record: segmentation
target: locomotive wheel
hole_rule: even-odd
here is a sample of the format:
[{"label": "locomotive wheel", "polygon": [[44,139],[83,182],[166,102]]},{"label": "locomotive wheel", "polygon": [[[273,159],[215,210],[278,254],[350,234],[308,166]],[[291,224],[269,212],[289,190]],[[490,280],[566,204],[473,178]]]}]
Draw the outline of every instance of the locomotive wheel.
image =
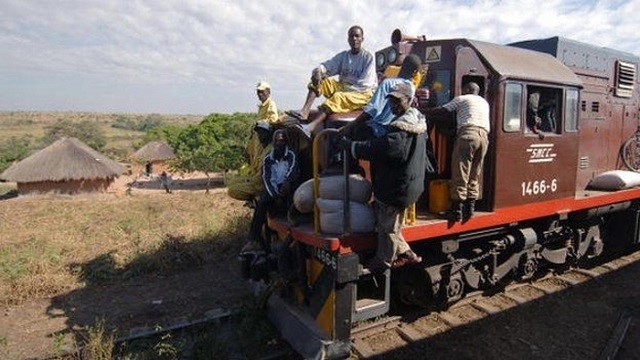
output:
[{"label": "locomotive wheel", "polygon": [[523,258],[520,262],[518,269],[518,273],[521,280],[526,280],[530,279],[534,276],[537,271],[538,267],[537,261],[532,258]]},{"label": "locomotive wheel", "polygon": [[464,282],[460,274],[460,273],[454,275],[450,278],[448,283],[446,287],[446,292],[447,302],[451,303],[461,299],[464,293]]},{"label": "locomotive wheel", "polygon": [[638,137],[634,135],[630,139],[626,140],[622,147],[621,151],[621,155],[624,165],[629,169],[636,172],[640,172],[640,143]]}]

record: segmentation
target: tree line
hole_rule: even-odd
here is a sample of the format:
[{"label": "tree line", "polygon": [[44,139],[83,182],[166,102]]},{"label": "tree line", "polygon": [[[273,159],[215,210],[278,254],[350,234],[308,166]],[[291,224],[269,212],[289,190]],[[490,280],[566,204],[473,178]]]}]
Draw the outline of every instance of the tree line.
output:
[{"label": "tree line", "polygon": [[[120,128],[144,128],[145,135],[134,146],[139,148],[151,141],[159,140],[166,141],[174,150],[176,158],[171,164],[176,170],[188,172],[193,171],[201,171],[207,174],[237,168],[244,162],[244,150],[252,126],[255,121],[256,114],[246,113],[222,114],[214,113],[204,117],[199,124],[191,125],[164,124],[154,119],[146,119],[138,124],[125,118],[118,118],[110,126]],[[35,139],[31,136],[13,137],[0,143],[0,173],[14,162],[25,158],[34,152],[47,146],[64,136],[77,138],[98,151],[103,151],[107,143],[104,132],[95,121],[85,120],[78,122],[67,120],[61,120],[45,128],[43,138]]]}]

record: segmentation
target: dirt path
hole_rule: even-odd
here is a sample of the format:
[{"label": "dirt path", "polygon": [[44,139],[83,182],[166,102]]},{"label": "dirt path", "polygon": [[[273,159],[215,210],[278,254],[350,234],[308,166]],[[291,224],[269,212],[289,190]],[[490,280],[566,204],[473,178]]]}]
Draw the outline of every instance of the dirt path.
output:
[{"label": "dirt path", "polygon": [[230,256],[229,261],[211,264],[196,270],[183,272],[165,277],[149,276],[125,283],[106,286],[80,288],[50,299],[40,299],[4,309],[0,318],[0,333],[7,334],[6,346],[0,346],[0,358],[7,359],[42,356],[64,348],[80,338],[79,331],[95,324],[97,319],[104,319],[107,328],[116,328],[123,334],[135,327],[146,326],[165,325],[180,317],[193,318],[202,318],[206,311],[218,308],[232,309],[250,294],[237,269],[234,256]]}]

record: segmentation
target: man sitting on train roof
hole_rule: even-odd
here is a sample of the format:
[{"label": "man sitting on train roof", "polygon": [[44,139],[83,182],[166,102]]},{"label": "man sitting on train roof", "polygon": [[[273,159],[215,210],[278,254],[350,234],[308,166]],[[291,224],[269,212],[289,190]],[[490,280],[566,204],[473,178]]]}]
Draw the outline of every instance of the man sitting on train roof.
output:
[{"label": "man sitting on train roof", "polygon": [[461,95],[440,107],[424,109],[426,115],[436,115],[455,111],[457,132],[452,158],[452,169],[450,191],[450,196],[453,201],[452,209],[450,213],[450,220],[464,222],[473,216],[475,209],[475,203],[479,196],[479,179],[488,146],[488,134],[490,130],[489,109],[489,103],[480,95],[480,86],[474,82],[469,82],[463,86]]},{"label": "man sitting on train roof", "polygon": [[346,138],[340,139],[339,146],[351,154],[353,158],[370,160],[371,167],[378,245],[376,255],[366,267],[375,273],[381,272],[391,267],[397,267],[421,262],[422,258],[413,252],[401,234],[405,210],[411,204],[415,203],[424,190],[424,184],[426,157],[426,133],[427,127],[425,117],[415,108],[411,107],[414,90],[410,83],[398,83],[388,95],[394,118],[389,124],[388,131],[384,136],[366,141],[352,141]]},{"label": "man sitting on train roof", "polygon": [[[361,109],[370,99],[377,84],[377,75],[375,69],[375,62],[373,54],[361,46],[365,36],[363,30],[359,25],[355,25],[348,29],[348,41],[350,49],[337,54],[332,58],[322,63],[312,71],[311,82],[308,86],[308,93],[304,105],[300,111],[290,111],[286,113],[303,121],[309,120],[309,124],[300,127],[309,137],[328,115],[334,113],[346,113]],[[316,98],[322,95],[327,99],[319,108],[319,112],[312,117],[308,119],[311,107]],[[340,76],[337,81],[331,77],[336,75]]]},{"label": "man sitting on train roof", "polygon": [[299,174],[296,154],[289,148],[286,130],[280,129],[274,132],[273,139],[273,148],[265,157],[263,161],[262,171],[263,189],[258,198],[250,228],[249,237],[248,241],[241,250],[241,255],[247,253],[265,250],[261,241],[262,228],[266,223],[268,213],[278,208],[286,208],[297,183]]},{"label": "man sitting on train roof", "polygon": [[275,101],[271,97],[271,88],[270,84],[265,81],[259,81],[256,86],[256,93],[260,103],[258,107],[257,121],[262,121],[266,122],[271,125],[279,123],[280,119],[278,114],[278,110]]},{"label": "man sitting on train roof", "polygon": [[391,103],[388,96],[395,86],[402,83],[411,87],[414,93],[416,88],[422,78],[420,74],[421,65],[421,60],[417,55],[413,54],[405,58],[397,76],[384,79],[379,85],[368,104],[364,106],[363,111],[356,119],[340,129],[340,133],[352,139],[367,139],[373,137],[379,138],[385,136],[388,131],[389,125],[395,116],[392,111],[391,107]]}]

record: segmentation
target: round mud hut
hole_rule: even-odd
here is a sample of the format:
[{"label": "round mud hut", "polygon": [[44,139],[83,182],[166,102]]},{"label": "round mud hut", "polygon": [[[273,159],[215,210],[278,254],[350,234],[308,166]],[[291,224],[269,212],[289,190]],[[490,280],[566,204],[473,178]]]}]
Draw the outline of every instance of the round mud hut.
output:
[{"label": "round mud hut", "polygon": [[[148,143],[137,151],[132,156],[136,163],[144,166],[144,172],[148,174],[159,174],[170,169],[167,164],[167,160],[175,159],[175,154],[172,148],[165,142],[154,141]],[[138,167],[137,172],[143,171]]]},{"label": "round mud hut", "polygon": [[105,192],[114,180],[126,170],[123,166],[96,151],[76,138],[61,138],[49,146],[14,164],[0,174],[0,179],[17,183],[18,194],[49,193],[74,194],[96,192]]}]

